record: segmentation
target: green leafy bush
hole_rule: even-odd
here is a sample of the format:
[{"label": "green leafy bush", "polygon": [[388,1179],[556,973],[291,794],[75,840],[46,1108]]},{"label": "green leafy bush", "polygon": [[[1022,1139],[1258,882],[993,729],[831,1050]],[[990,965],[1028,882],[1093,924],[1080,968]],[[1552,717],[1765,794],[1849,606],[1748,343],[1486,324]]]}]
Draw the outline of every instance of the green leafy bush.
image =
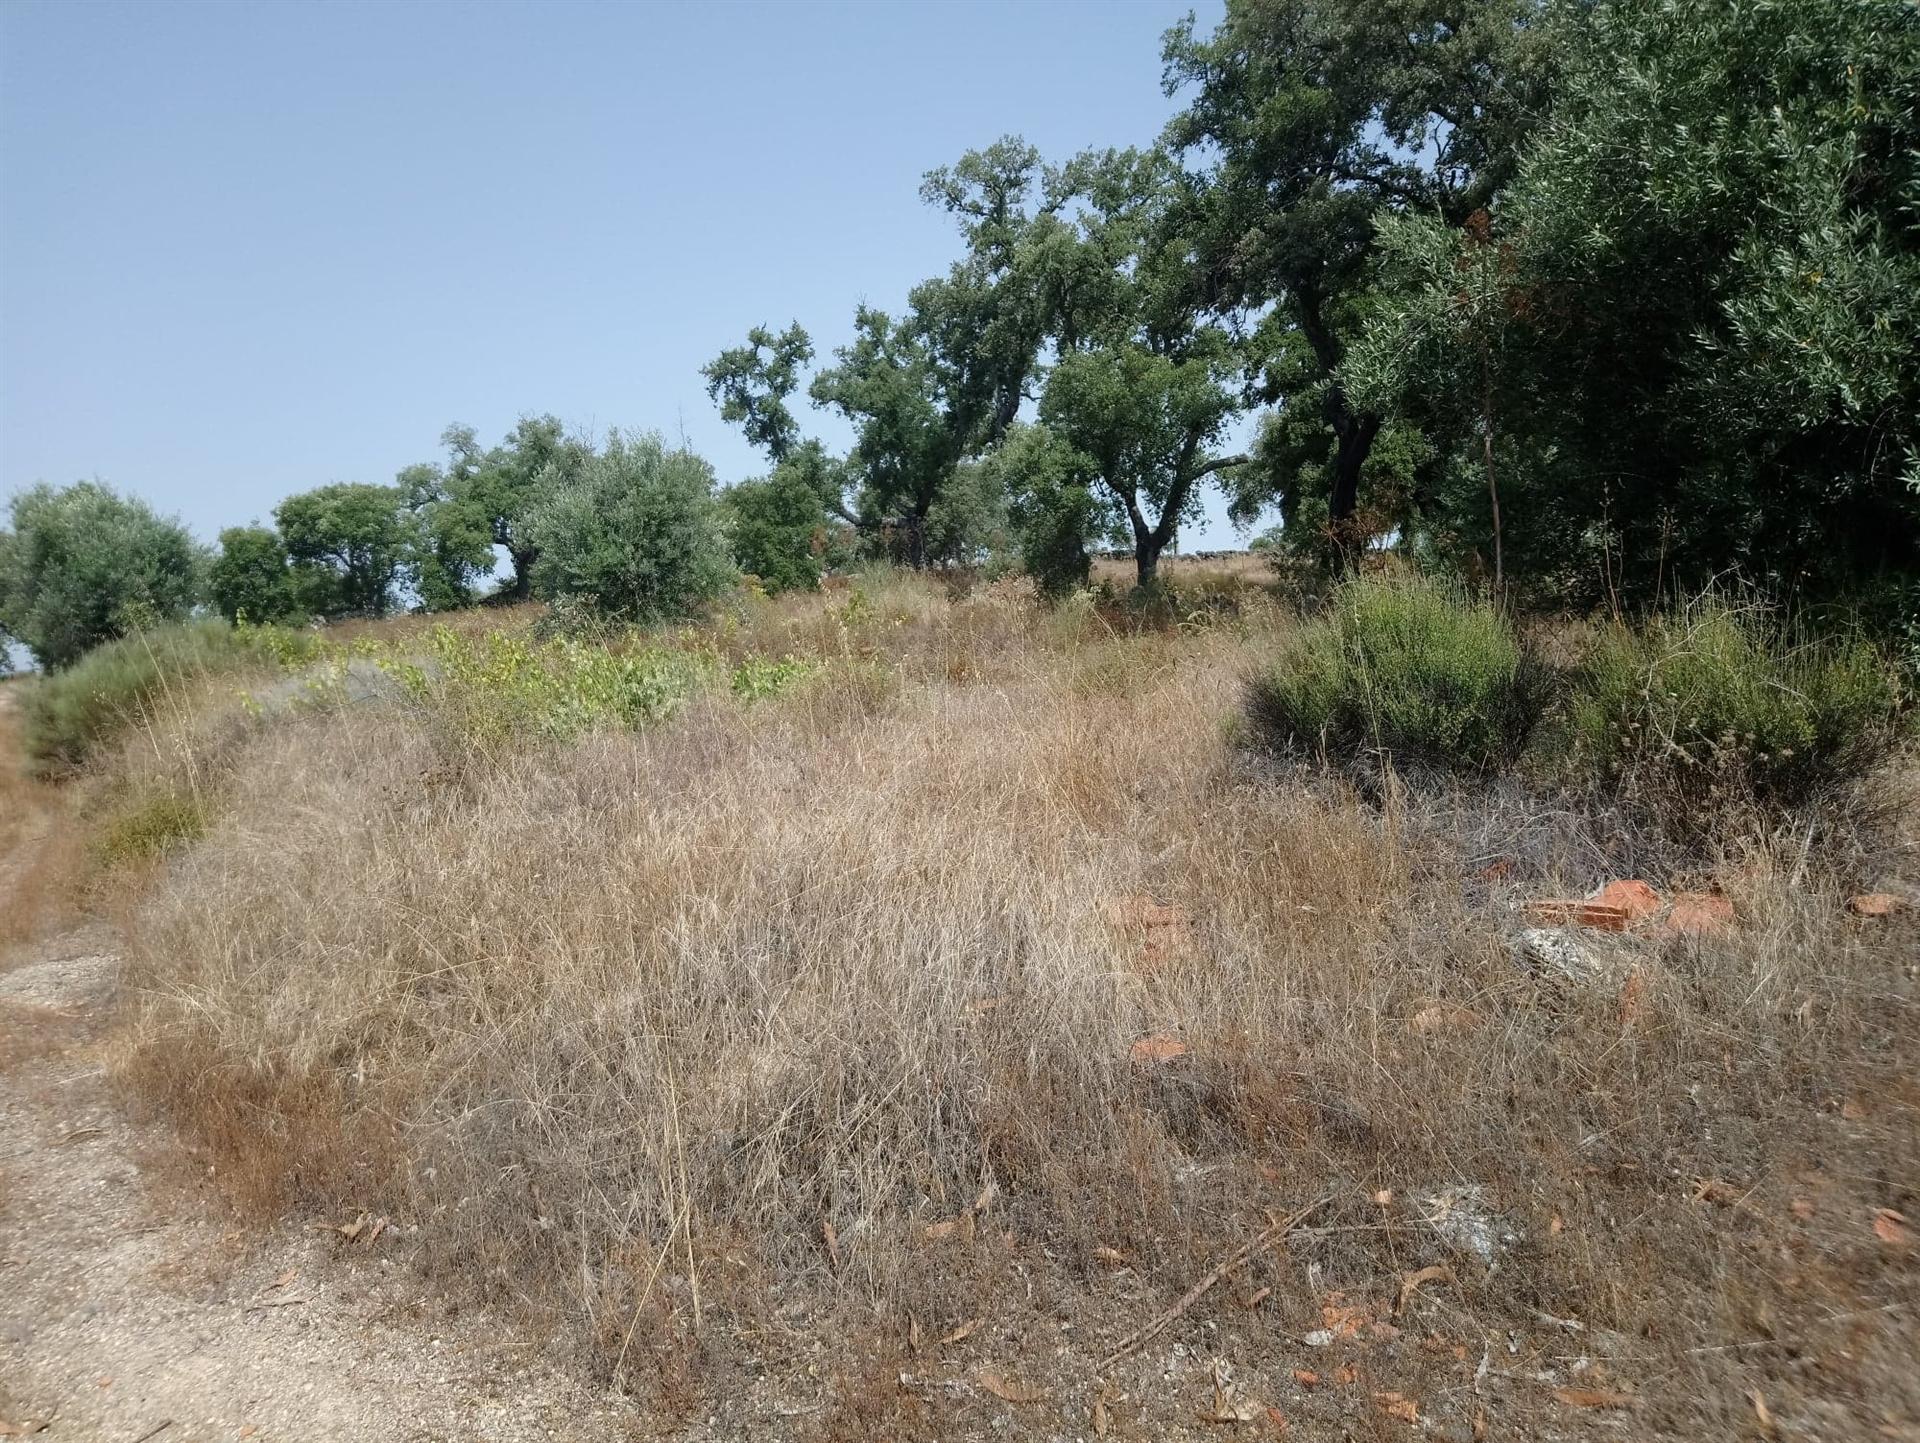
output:
[{"label": "green leafy bush", "polygon": [[822,574],[827,532],[827,512],[820,494],[803,470],[791,464],[777,467],[769,478],[738,483],[720,495],[733,557],[742,570],[758,579],[768,592],[817,589]]},{"label": "green leafy bush", "polygon": [[205,620],[152,628],[98,646],[67,669],[30,680],[22,700],[24,744],[29,757],[42,772],[78,767],[104,742],[127,726],[147,720],[171,702],[182,705],[188,686],[208,676],[295,663],[313,653],[317,644],[304,634],[273,628],[234,628],[221,621]]},{"label": "green leafy bush", "polygon": [[1317,746],[1332,754],[1354,754],[1379,749],[1471,771],[1492,770],[1514,761],[1540,714],[1543,694],[1539,676],[1508,619],[1491,606],[1471,601],[1455,588],[1423,579],[1358,579],[1338,588],[1323,619],[1307,624],[1253,689],[1249,713],[1257,733],[1276,743]]},{"label": "green leafy bush", "polygon": [[778,659],[762,656],[749,656],[731,671],[730,687],[735,696],[746,701],[757,701],[777,697],[795,685],[817,674],[821,670],[820,663],[790,656]]},{"label": "green leafy bush", "polygon": [[711,466],[688,450],[668,450],[658,435],[613,435],[602,453],[586,461],[577,478],[543,499],[530,516],[528,532],[540,555],[533,569],[534,589],[547,598],[576,597],[604,616],[626,622],[647,623],[690,616],[734,585],[738,577],[729,555]]},{"label": "green leafy bush", "polygon": [[1596,641],[1580,669],[1568,708],[1569,758],[1577,768],[1605,782],[1651,788],[1661,797],[1684,801],[1730,790],[1765,801],[1797,803],[1819,788],[1868,768],[1896,738],[1900,691],[1894,672],[1877,650],[1862,640],[1801,640],[1761,609],[1709,594],[1675,616],[1656,619],[1640,630],[1613,626]]}]

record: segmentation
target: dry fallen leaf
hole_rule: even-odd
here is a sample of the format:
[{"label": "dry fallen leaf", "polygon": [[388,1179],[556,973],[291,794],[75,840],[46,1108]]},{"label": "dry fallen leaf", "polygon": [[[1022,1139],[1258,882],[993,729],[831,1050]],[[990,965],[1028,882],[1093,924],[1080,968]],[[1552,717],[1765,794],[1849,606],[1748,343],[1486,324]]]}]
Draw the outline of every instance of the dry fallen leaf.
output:
[{"label": "dry fallen leaf", "polygon": [[1815,1206],[1811,1200],[1804,1198],[1795,1198],[1790,1205],[1790,1211],[1795,1218],[1801,1221],[1809,1221],[1815,1216],[1816,1210]]},{"label": "dry fallen leaf", "polygon": [[1090,1411],[1090,1419],[1092,1430],[1097,1437],[1107,1436],[1109,1422],[1105,1400],[1105,1387],[1094,1399]]},{"label": "dry fallen leaf", "polygon": [[1632,1027],[1644,1019],[1648,1009],[1645,995],[1647,986],[1645,973],[1636,966],[1629,973],[1622,986],[1618,1001],[1618,1016],[1621,1027]]},{"label": "dry fallen leaf", "polygon": [[976,1214],[984,1214],[998,1197],[999,1190],[996,1182],[989,1180],[983,1187],[972,1205],[971,1211]]},{"label": "dry fallen leaf", "polygon": [[1410,1030],[1426,1036],[1441,1031],[1468,1031],[1480,1026],[1482,1022],[1480,1015],[1471,1009],[1460,1005],[1441,1002],[1435,1002],[1416,1011],[1409,1020]]},{"label": "dry fallen leaf", "polygon": [[1840,1109],[1840,1116],[1845,1120],[1854,1122],[1865,1120],[1868,1115],[1868,1110],[1865,1104],[1856,1097],[1850,1096],[1843,1100]]},{"label": "dry fallen leaf", "polygon": [[1311,1389],[1319,1386],[1322,1381],[1318,1373],[1311,1370],[1301,1369],[1295,1369],[1292,1375],[1296,1383],[1304,1388]]},{"label": "dry fallen leaf", "polygon": [[1110,1247],[1102,1246],[1094,1248],[1094,1256],[1101,1261],[1113,1267],[1125,1266],[1128,1261],[1127,1254]]},{"label": "dry fallen leaf", "polygon": [[1721,1206],[1743,1206],[1746,1202],[1746,1194],[1736,1185],[1718,1178],[1696,1178],[1690,1198],[1695,1202],[1706,1202]]},{"label": "dry fallen leaf", "polygon": [[242,1439],[252,1437],[259,1431],[256,1425],[247,1424],[241,1427],[237,1432],[237,1436]]},{"label": "dry fallen leaf", "polygon": [[981,1324],[982,1319],[977,1317],[964,1322],[937,1340],[937,1346],[944,1346],[962,1341],[973,1334]]},{"label": "dry fallen leaf", "polygon": [[1210,1409],[1199,1414],[1202,1421],[1219,1424],[1237,1424],[1249,1422],[1259,1415],[1259,1405],[1238,1396],[1224,1367],[1216,1362],[1213,1371],[1213,1395]]},{"label": "dry fallen leaf", "polygon": [[1457,1284],[1456,1276],[1448,1265],[1434,1265],[1403,1274],[1393,1312],[1396,1317],[1403,1315],[1407,1307],[1422,1286],[1430,1282],[1445,1282]]},{"label": "dry fallen leaf", "polygon": [[1269,1285],[1260,1288],[1247,1298],[1244,1305],[1247,1310],[1251,1311],[1255,1309],[1273,1293],[1273,1288]]},{"label": "dry fallen leaf", "polygon": [[1399,1392],[1382,1392],[1374,1395],[1376,1405],[1385,1415],[1409,1424],[1418,1423],[1418,1411],[1416,1403]]},{"label": "dry fallen leaf", "polygon": [[916,1355],[920,1354],[923,1350],[923,1335],[917,1316],[910,1312],[908,1327],[908,1344],[911,1351]]},{"label": "dry fallen leaf", "polygon": [[1376,1206],[1383,1207],[1391,1206],[1394,1195],[1392,1188],[1385,1188],[1375,1191],[1371,1196],[1371,1200]]},{"label": "dry fallen leaf", "polygon": [[1873,1226],[1874,1233],[1882,1244],[1892,1248],[1904,1249],[1913,1245],[1914,1235],[1903,1214],[1890,1208],[1881,1208],[1876,1211]]},{"label": "dry fallen leaf", "polygon": [[1565,1224],[1560,1214],[1554,1212],[1551,1216],[1549,1222],[1549,1234],[1556,1237],[1563,1232]]},{"label": "dry fallen leaf", "polygon": [[1020,1383],[993,1372],[983,1372],[978,1375],[979,1384],[990,1393],[1004,1401],[1011,1403],[1030,1403],[1040,1401],[1045,1397],[1045,1391],[1036,1386]]},{"label": "dry fallen leaf", "polygon": [[924,1236],[927,1241],[943,1241],[957,1236],[971,1240],[975,1235],[975,1222],[973,1214],[968,1212],[957,1217],[930,1224],[924,1230]]},{"label": "dry fallen leaf", "polygon": [[1185,1055],[1188,1051],[1187,1045],[1165,1034],[1156,1034],[1137,1039],[1129,1050],[1130,1059],[1135,1063],[1164,1064]]},{"label": "dry fallen leaf", "polygon": [[1277,1407],[1267,1406],[1264,1411],[1268,1424],[1276,1436],[1283,1435],[1288,1431],[1289,1424],[1284,1414]]},{"label": "dry fallen leaf", "polygon": [[1354,1364],[1342,1364],[1333,1374],[1333,1378],[1336,1383],[1344,1386],[1351,1385],[1357,1381],[1358,1373]]},{"label": "dry fallen leaf", "polygon": [[1766,1434],[1770,1436],[1775,1432],[1775,1422],[1770,1410],[1759,1388],[1755,1387],[1749,1390],[1749,1397],[1753,1407],[1759,1427]]},{"label": "dry fallen leaf", "polygon": [[1324,1327],[1335,1341],[1355,1338],[1366,1325],[1373,1320],[1373,1308],[1365,1303],[1350,1303],[1344,1292],[1336,1291],[1328,1294],[1322,1303],[1321,1311]]},{"label": "dry fallen leaf", "polygon": [[838,1246],[838,1232],[830,1220],[823,1219],[821,1226],[822,1237],[828,1252],[830,1263],[834,1271],[838,1272],[841,1267],[841,1258]]},{"label": "dry fallen leaf", "polygon": [[1613,1391],[1575,1387],[1554,1388],[1553,1396],[1567,1406],[1595,1409],[1625,1409],[1631,1406],[1633,1400],[1631,1395]]}]

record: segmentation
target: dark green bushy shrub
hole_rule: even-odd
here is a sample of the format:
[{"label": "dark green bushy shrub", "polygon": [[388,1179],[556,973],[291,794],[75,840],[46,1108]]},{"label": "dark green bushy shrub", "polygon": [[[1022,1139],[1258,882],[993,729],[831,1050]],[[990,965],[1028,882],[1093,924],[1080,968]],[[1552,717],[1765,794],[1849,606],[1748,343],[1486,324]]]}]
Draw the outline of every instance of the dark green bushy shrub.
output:
[{"label": "dark green bushy shrub", "polygon": [[1765,802],[1792,803],[1871,766],[1897,738],[1900,691],[1895,673],[1878,651],[1863,640],[1801,640],[1760,609],[1710,594],[1672,617],[1657,618],[1642,629],[1611,628],[1592,646],[1576,678],[1568,706],[1569,755],[1577,770],[1605,783],[1649,788],[1680,803],[1731,790]]},{"label": "dark green bushy shrub", "polygon": [[1307,624],[1253,689],[1249,710],[1256,730],[1272,742],[1320,746],[1330,754],[1354,754],[1379,749],[1473,772],[1497,769],[1515,760],[1542,711],[1540,676],[1508,619],[1490,605],[1471,601],[1458,589],[1429,579],[1360,579],[1345,584],[1333,595],[1325,618]]}]

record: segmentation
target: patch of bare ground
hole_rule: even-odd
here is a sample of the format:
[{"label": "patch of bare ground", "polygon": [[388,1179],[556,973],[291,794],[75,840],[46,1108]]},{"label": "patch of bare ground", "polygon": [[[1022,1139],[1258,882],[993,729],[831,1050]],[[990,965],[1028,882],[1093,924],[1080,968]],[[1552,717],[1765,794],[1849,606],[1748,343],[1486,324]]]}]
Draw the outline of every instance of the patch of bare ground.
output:
[{"label": "patch of bare ground", "polygon": [[[704,693],[662,725],[565,744],[474,742],[429,705],[368,704],[277,718],[230,746],[209,832],[156,875],[129,917],[124,989],[108,1057],[116,1084],[191,1156],[202,1216],[233,1207],[249,1299],[292,1266],[387,1289],[384,1305],[526,1329],[561,1396],[618,1401],[647,1433],[830,1440],[994,1437],[1907,1438],[1920,1424],[1920,1380],[1912,1369],[1920,1149],[1914,917],[1851,918],[1850,892],[1911,886],[1914,837],[1858,828],[1840,805],[1684,855],[1611,817],[1511,788],[1350,788],[1244,752],[1231,735],[1245,680],[1287,620],[1229,577],[1208,612],[1137,634],[1091,608],[1045,615],[1008,587],[961,594],[903,579],[756,608],[675,642],[717,657],[795,655],[819,669],[771,700]],[[1653,928],[1594,940],[1592,971],[1570,979],[1517,948],[1524,903],[1631,876],[1726,898],[1733,925],[1697,935]],[[372,1244],[287,1228],[364,1217],[389,1221]],[[371,1370],[439,1323],[409,1320],[363,1356]],[[286,1328],[313,1304],[250,1316]]]}]

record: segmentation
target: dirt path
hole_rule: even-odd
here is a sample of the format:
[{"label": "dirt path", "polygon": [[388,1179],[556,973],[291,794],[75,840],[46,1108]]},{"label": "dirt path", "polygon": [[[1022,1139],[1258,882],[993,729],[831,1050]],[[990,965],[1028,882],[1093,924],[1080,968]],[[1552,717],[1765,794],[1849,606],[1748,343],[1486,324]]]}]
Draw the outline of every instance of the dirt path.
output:
[{"label": "dirt path", "polygon": [[292,1227],[261,1237],[222,1225],[217,1200],[179,1183],[179,1149],[161,1130],[132,1123],[107,1086],[102,1043],[119,971],[110,934],[83,928],[0,962],[0,1436],[194,1443],[234,1440],[592,1439],[635,1436],[630,1409],[609,1395],[592,1395],[535,1341],[505,1333],[494,1319],[438,1319],[405,1268],[405,1236],[367,1243]]}]

